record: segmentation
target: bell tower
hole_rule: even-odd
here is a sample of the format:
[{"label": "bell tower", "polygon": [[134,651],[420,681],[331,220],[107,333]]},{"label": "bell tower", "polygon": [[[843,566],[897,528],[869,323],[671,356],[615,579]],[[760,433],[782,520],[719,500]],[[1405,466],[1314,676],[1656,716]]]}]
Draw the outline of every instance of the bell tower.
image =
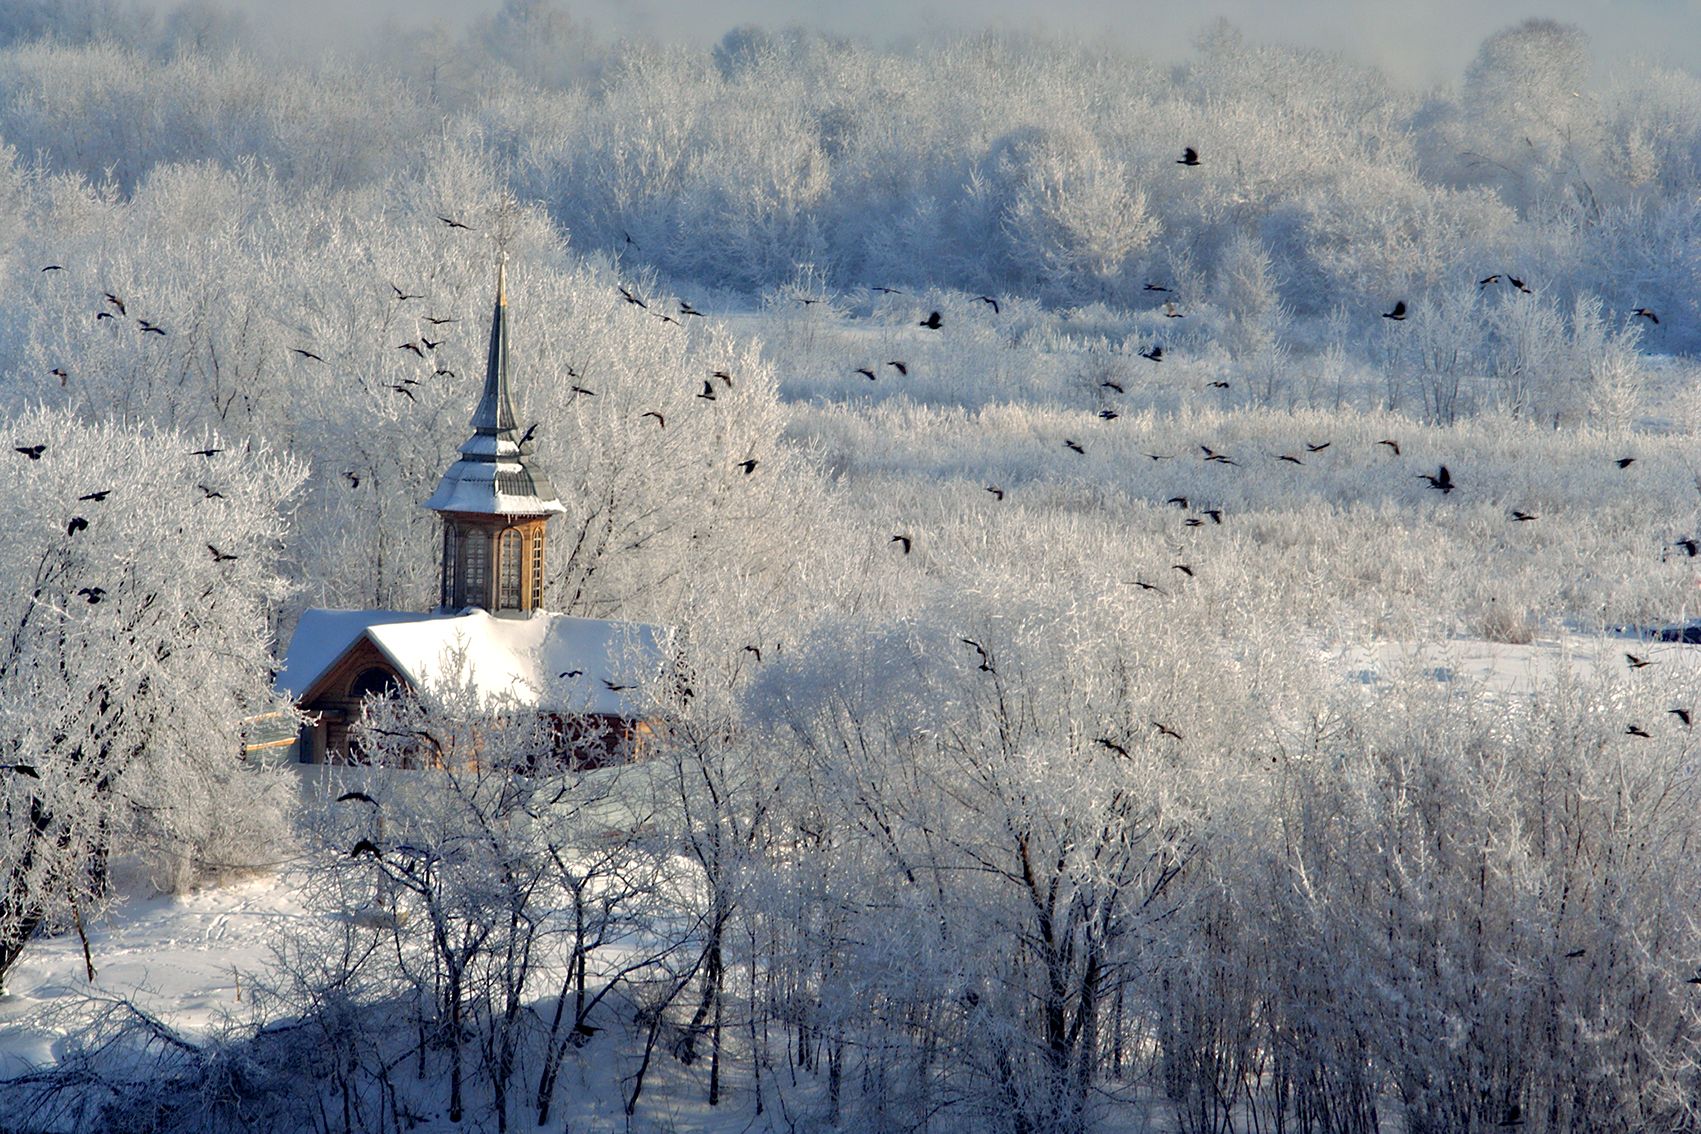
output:
[{"label": "bell tower", "polygon": [[440,608],[445,611],[477,607],[496,615],[524,616],[543,607],[546,529],[550,515],[564,511],[544,471],[530,457],[531,432],[519,435],[510,393],[506,318],[505,265],[500,265],[483,392],[470,422],[474,430],[424,506],[439,513],[443,525]]}]

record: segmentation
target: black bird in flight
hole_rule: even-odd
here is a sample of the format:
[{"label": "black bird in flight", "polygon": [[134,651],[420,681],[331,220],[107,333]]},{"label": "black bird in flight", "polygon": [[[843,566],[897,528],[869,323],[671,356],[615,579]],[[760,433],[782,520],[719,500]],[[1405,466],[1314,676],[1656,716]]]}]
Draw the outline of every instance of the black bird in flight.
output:
[{"label": "black bird in flight", "polygon": [[540,424],[539,422],[530,423],[516,444],[523,446],[532,440]]},{"label": "black bird in flight", "polygon": [[637,687],[633,684],[618,684],[604,677],[603,683],[608,690],[614,692],[628,691]]},{"label": "black bird in flight", "polygon": [[424,297],[420,294],[406,293],[392,282],[390,285],[395,293],[397,302],[400,302]]},{"label": "black bird in flight", "polygon": [[710,377],[721,379],[727,388],[731,389],[733,384],[731,373],[725,370],[715,370],[710,373]]},{"label": "black bird in flight", "polygon": [[871,381],[876,380],[876,373],[870,368],[857,368],[855,372],[865,376]]},{"label": "black bird in flight", "polygon": [[1383,313],[1382,318],[1389,319],[1395,321],[1403,321],[1406,317],[1407,308],[1404,300],[1396,301],[1396,303],[1390,312]]},{"label": "black bird in flight", "polygon": [[207,548],[211,554],[215,563],[227,561],[233,561],[238,558],[236,555],[222,552],[214,545],[207,543]]},{"label": "black bird in flight", "polygon": [[583,676],[584,671],[581,669],[575,669],[562,672],[558,675],[558,679],[571,679]]},{"label": "black bird in flight", "polygon": [[1188,517],[1184,522],[1184,526],[1191,528],[1203,526],[1204,521],[1194,517]]},{"label": "black bird in flight", "polygon": [[1498,274],[1492,274],[1478,281],[1479,290],[1496,283],[1500,280],[1501,276]]},{"label": "black bird in flight", "polygon": [[1619,469],[1625,469],[1635,462],[1636,458],[1632,457],[1624,457],[1616,460],[1615,463]]},{"label": "black bird in flight", "polygon": [[438,346],[442,345],[443,340],[432,341],[426,338],[422,335],[419,341],[423,345],[425,349],[434,351]]},{"label": "black bird in flight", "polygon": [[40,271],[44,273],[48,272],[64,270],[62,265],[56,264],[50,264],[41,268]]},{"label": "black bird in flight", "polygon": [[678,319],[664,313],[656,312],[649,312],[652,316],[657,318],[661,321],[678,326],[682,325]]},{"label": "black bird in flight", "polygon": [[50,375],[58,378],[62,387],[65,385],[68,378],[68,372],[63,368],[57,367],[50,370]]},{"label": "black bird in flight", "polygon": [[1450,493],[1456,487],[1445,464],[1439,466],[1437,474],[1416,474],[1417,478],[1427,480],[1431,488],[1440,491],[1444,494]]},{"label": "black bird in flight", "polygon": [[975,297],[975,301],[983,302],[991,306],[995,314],[1001,313],[1001,308],[999,302],[993,297],[985,295],[980,295]]},{"label": "black bird in flight", "polygon": [[1161,345],[1154,345],[1148,349],[1139,352],[1139,356],[1154,362],[1159,362],[1163,361],[1163,349]]},{"label": "black bird in flight", "polygon": [[407,386],[403,384],[392,384],[388,388],[395,392],[403,394],[408,397],[411,401],[417,403],[417,398]]},{"label": "black bird in flight", "polygon": [[1628,735],[1644,738],[1651,738],[1651,735],[1635,723],[1630,723],[1624,732]]},{"label": "black bird in flight", "polygon": [[1095,743],[1111,751],[1122,758],[1129,758],[1129,753],[1127,748],[1105,737],[1095,738]]},{"label": "black bird in flight", "polygon": [[426,316],[424,320],[434,326],[439,326],[444,325],[458,321],[458,319],[451,317],[436,317]]},{"label": "black bird in flight", "polygon": [[378,806],[377,801],[367,794],[361,791],[348,791],[337,797],[336,802],[360,801],[374,806]]},{"label": "black bird in flight", "polygon": [[1003,500],[1005,496],[1004,490],[997,486],[993,485],[989,485],[985,487],[986,491],[994,495],[995,499],[999,501]]},{"label": "black bird in flight", "polygon": [[1190,502],[1188,498],[1184,496],[1174,496],[1165,501],[1166,504],[1173,504],[1185,510],[1190,507]]},{"label": "black bird in flight", "polygon": [[1698,553],[1701,553],[1701,546],[1695,539],[1686,537],[1675,542],[1674,546],[1678,546],[1686,552],[1686,556],[1691,558],[1696,557]]},{"label": "black bird in flight", "polygon": [[66,531],[68,536],[76,535],[76,533],[87,529],[89,525],[88,521],[83,516],[74,516],[68,522]]},{"label": "black bird in flight", "polygon": [[894,360],[885,364],[897,369],[901,376],[907,376],[908,372],[908,368],[906,362]]},{"label": "black bird in flight", "polygon": [[1183,739],[1182,734],[1172,728],[1154,720],[1150,722],[1153,728],[1157,730],[1160,734],[1170,737],[1179,741]]},{"label": "black bird in flight", "polygon": [[869,289],[875,292],[883,294],[906,294],[900,290],[884,286],[872,285]]},{"label": "black bird in flight", "polygon": [[204,493],[204,499],[224,498],[222,493],[206,485],[198,484],[197,487]]},{"label": "black bird in flight", "polygon": [[87,602],[91,605],[98,604],[107,593],[104,588],[97,586],[92,587],[85,587],[78,590],[77,594],[86,598]]},{"label": "black bird in flight", "polygon": [[1304,461],[1296,456],[1286,454],[1278,454],[1275,459],[1279,461],[1291,463],[1298,465],[1303,465]]},{"label": "black bird in flight", "polygon": [[1206,384],[1206,388],[1230,389],[1231,385],[1227,380],[1214,380]]},{"label": "black bird in flight", "polygon": [[299,348],[291,348],[292,351],[304,358],[324,362],[323,358],[310,350]]},{"label": "black bird in flight", "polygon": [[1531,289],[1526,285],[1524,281],[1516,277],[1507,276],[1508,281],[1518,290],[1525,294],[1532,294]]},{"label": "black bird in flight", "polygon": [[355,858],[367,853],[375,859],[381,858],[381,853],[379,849],[371,840],[362,838],[348,851],[348,857]]},{"label": "black bird in flight", "polygon": [[1378,445],[1387,446],[1392,450],[1393,455],[1397,456],[1401,456],[1401,450],[1397,441],[1392,439],[1384,439],[1377,442]]},{"label": "black bird in flight", "polygon": [[456,373],[452,369],[440,367],[434,370],[433,376],[443,376],[456,377]]},{"label": "black bird in flight", "polygon": [[78,497],[78,501],[86,501],[101,502],[105,500],[112,490],[108,489],[92,492]]},{"label": "black bird in flight", "polygon": [[115,319],[116,317],[109,312],[101,311],[95,317],[97,321],[104,319]]},{"label": "black bird in flight", "polygon": [[633,293],[623,286],[617,286],[617,289],[625,301],[648,311],[647,304]]},{"label": "black bird in flight", "polygon": [[1633,654],[1626,651],[1624,655],[1627,660],[1630,669],[1634,670],[1642,668],[1653,664],[1651,660]]},{"label": "black bird in flight", "polygon": [[1223,523],[1222,516],[1222,512],[1218,509],[1204,509],[1203,514],[1211,519],[1214,524],[1220,525]]},{"label": "black bird in flight", "polygon": [[960,638],[961,642],[974,648],[980,658],[979,670],[985,672],[994,672],[988,651],[979,642],[966,638]]},{"label": "black bird in flight", "polygon": [[1194,147],[1184,147],[1183,156],[1177,160],[1177,164],[1181,164],[1189,167],[1195,167],[1200,164],[1198,153]]},{"label": "black bird in flight", "polygon": [[705,380],[703,384],[703,390],[694,396],[702,399],[712,401],[716,400],[716,396],[713,387],[709,381]]},{"label": "black bird in flight", "polygon": [[1157,585],[1138,579],[1128,581],[1129,585],[1133,585],[1142,590],[1156,592],[1160,594],[1168,594],[1163,588]]},{"label": "black bird in flight", "polygon": [[1305,446],[1308,453],[1316,453],[1328,448],[1333,442],[1326,442],[1319,444],[1315,444],[1307,442]]},{"label": "black bird in flight", "polygon": [[361,479],[355,470],[345,470],[342,475],[350,483],[351,489],[358,489]]},{"label": "black bird in flight", "polygon": [[1172,564],[1172,569],[1179,571],[1189,578],[1195,577],[1195,573],[1189,565],[1185,564]]},{"label": "black bird in flight", "polygon": [[926,328],[936,330],[940,329],[942,325],[940,312],[936,310],[930,313],[928,317],[920,322],[919,325]]},{"label": "black bird in flight", "polygon": [[165,336],[167,333],[163,328],[144,319],[139,319],[138,324],[141,328],[144,334],[150,333]]},{"label": "black bird in flight", "polygon": [[1115,411],[1108,409],[1103,409],[1097,414],[1100,419],[1108,421],[1117,419],[1120,415]]},{"label": "black bird in flight", "polygon": [[39,461],[46,449],[46,444],[38,444],[27,446],[15,446],[14,451],[25,456],[33,461]]},{"label": "black bird in flight", "polygon": [[754,655],[757,662],[759,663],[763,660],[761,651],[757,646],[751,645],[746,645],[741,648],[745,652],[750,652]]},{"label": "black bird in flight", "polygon": [[660,428],[665,428],[665,416],[659,412],[655,411],[646,411],[640,415],[641,418],[648,417],[654,417],[657,421]]},{"label": "black bird in flight", "polygon": [[1511,514],[1511,517],[1514,522],[1527,522],[1532,521],[1538,518],[1535,514],[1528,513],[1520,510],[1514,509]]},{"label": "black bird in flight", "polygon": [[104,296],[109,303],[114,306],[120,315],[127,315],[127,310],[125,304],[121,299],[111,292],[103,292]]},{"label": "black bird in flight", "polygon": [[741,468],[746,476],[753,474],[760,461],[755,458],[749,458],[735,464],[735,467]]},{"label": "black bird in flight", "polygon": [[1106,380],[1099,384],[1101,388],[1108,388],[1120,394],[1125,392],[1124,386],[1114,381]]},{"label": "black bird in flight", "polygon": [[596,396],[596,391],[577,385],[570,385],[570,391],[573,395],[577,396],[581,395],[586,396]]},{"label": "black bird in flight", "polygon": [[1656,313],[1645,307],[1638,307],[1631,312],[1634,317],[1639,317],[1648,319],[1655,325],[1659,325],[1660,321]]},{"label": "black bird in flight", "polygon": [[1676,715],[1685,727],[1691,727],[1691,716],[1688,710],[1680,707],[1667,709],[1667,714]]},{"label": "black bird in flight", "polygon": [[452,229],[462,229],[470,231],[469,226],[448,216],[438,215],[439,220]]},{"label": "black bird in flight", "polygon": [[903,554],[908,555],[911,553],[912,545],[912,539],[909,535],[897,534],[892,536],[889,542],[894,542],[898,543],[902,546]]},{"label": "black bird in flight", "polygon": [[1084,455],[1084,447],[1072,439],[1065,439],[1064,443],[1066,447],[1078,454]]},{"label": "black bird in flight", "polygon": [[1144,284],[1144,290],[1154,292],[1166,293],[1170,292],[1171,288],[1154,283],[1148,282]]},{"label": "black bird in flight", "polygon": [[424,355],[423,351],[418,344],[410,341],[405,343],[397,345],[396,349],[404,349],[412,352],[422,359]]}]

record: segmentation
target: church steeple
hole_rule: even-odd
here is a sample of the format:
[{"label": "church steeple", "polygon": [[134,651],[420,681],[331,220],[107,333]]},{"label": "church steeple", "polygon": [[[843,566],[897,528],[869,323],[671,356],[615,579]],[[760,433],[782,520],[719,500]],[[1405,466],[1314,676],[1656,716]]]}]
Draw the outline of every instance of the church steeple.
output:
[{"label": "church steeple", "polygon": [[441,603],[444,610],[478,606],[496,613],[526,613],[542,606],[545,537],[549,514],[564,511],[545,473],[530,457],[530,432],[519,434],[509,381],[505,263],[499,266],[484,388],[471,421],[473,432],[425,505],[441,514],[444,527]]}]

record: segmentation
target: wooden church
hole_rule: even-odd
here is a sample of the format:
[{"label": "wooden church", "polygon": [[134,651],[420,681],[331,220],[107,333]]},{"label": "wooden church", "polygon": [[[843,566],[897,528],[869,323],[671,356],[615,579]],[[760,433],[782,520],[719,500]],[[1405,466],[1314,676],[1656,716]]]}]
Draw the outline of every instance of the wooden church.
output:
[{"label": "wooden church", "polygon": [[404,689],[428,698],[437,681],[466,682],[492,702],[534,710],[548,718],[557,741],[554,758],[584,768],[635,759],[648,732],[643,696],[664,670],[664,632],[653,626],[570,617],[542,609],[549,518],[565,510],[531,452],[530,437],[520,435],[510,393],[505,268],[499,268],[484,387],[471,421],[472,433],[424,506],[438,512],[442,526],[439,610],[432,612],[306,610],[298,623],[274,686],[308,717],[297,740],[297,759],[312,763],[358,760],[349,736],[366,696]]}]

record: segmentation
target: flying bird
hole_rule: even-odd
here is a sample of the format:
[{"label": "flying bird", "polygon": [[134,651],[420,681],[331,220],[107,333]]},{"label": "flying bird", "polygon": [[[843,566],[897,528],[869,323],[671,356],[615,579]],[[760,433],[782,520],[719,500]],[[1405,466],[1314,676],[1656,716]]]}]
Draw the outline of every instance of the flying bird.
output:
[{"label": "flying bird", "polygon": [[1064,443],[1066,447],[1078,454],[1084,455],[1084,447],[1072,439],[1065,439]]},{"label": "flying bird", "polygon": [[894,542],[900,544],[905,555],[910,555],[912,548],[912,539],[909,535],[895,534],[890,538],[889,543]]},{"label": "flying bird", "polygon": [[1639,656],[1625,651],[1624,655],[1628,663],[1630,669],[1636,670],[1653,664],[1651,660]]},{"label": "flying bird", "polygon": [[1162,362],[1164,354],[1162,345],[1154,345],[1148,349],[1138,352],[1140,357],[1145,358],[1154,362]]},{"label": "flying bird", "polygon": [[1190,500],[1185,496],[1174,496],[1165,501],[1166,504],[1173,504],[1185,510],[1190,507]]},{"label": "flying bird", "polygon": [[1202,514],[1210,518],[1214,524],[1220,525],[1223,523],[1221,510],[1217,509],[1204,509]]},{"label": "flying bird", "polygon": [[751,475],[755,470],[760,462],[755,458],[749,458],[735,464],[735,467],[741,468],[746,476]]},{"label": "flying bird", "polygon": [[609,691],[614,692],[628,691],[637,687],[633,684],[618,684],[606,678],[601,680]]},{"label": "flying bird", "polygon": [[28,446],[15,446],[14,451],[25,456],[33,461],[39,461],[46,449],[46,444],[37,444]]},{"label": "flying bird", "polygon": [[349,482],[352,489],[358,489],[361,479],[355,470],[345,470],[342,475]]},{"label": "flying bird", "polygon": [[141,328],[144,334],[150,333],[165,336],[167,333],[163,328],[144,319],[138,319],[138,324]]},{"label": "flying bird", "polygon": [[1383,318],[1395,321],[1401,321],[1405,320],[1407,310],[1405,301],[1401,300],[1396,302],[1391,311],[1382,314]]},{"label": "flying bird", "polygon": [[197,487],[204,493],[204,499],[224,498],[222,493],[204,484],[197,484]]},{"label": "flying bird", "polygon": [[1223,380],[1214,380],[1206,384],[1206,388],[1230,389],[1231,385],[1229,381]]},{"label": "flying bird", "polygon": [[87,529],[89,525],[88,521],[83,516],[73,516],[67,524],[66,533],[68,537]]},{"label": "flying bird", "polygon": [[1695,539],[1686,537],[1675,542],[1674,546],[1678,546],[1686,552],[1686,556],[1691,558],[1696,557],[1698,553],[1701,553],[1701,546]]},{"label": "flying bird", "polygon": [[1095,738],[1095,743],[1111,751],[1117,755],[1124,758],[1129,758],[1129,752],[1127,748],[1105,737]]},{"label": "flying bird", "polygon": [[422,335],[419,341],[423,345],[425,349],[434,351],[438,346],[442,345],[443,340],[432,341],[426,338]]},{"label": "flying bird", "polygon": [[304,358],[324,362],[323,358],[310,350],[301,348],[291,348],[292,351]]},{"label": "flying bird", "polygon": [[694,396],[702,399],[712,401],[716,400],[716,396],[713,387],[709,381],[705,380],[703,384],[703,390]]},{"label": "flying bird", "polygon": [[86,598],[87,602],[91,605],[98,604],[107,593],[105,589],[99,586],[79,588],[77,594]]},{"label": "flying bird", "polygon": [[908,372],[908,367],[906,363],[902,361],[893,360],[886,363],[886,365],[893,367],[899,372],[901,376],[907,376]]},{"label": "flying bird", "polygon": [[558,679],[571,679],[583,676],[584,672],[582,669],[573,669],[558,674]]},{"label": "flying bird", "polygon": [[238,558],[236,555],[222,552],[214,545],[207,543],[207,548],[211,554],[215,563],[227,561],[233,561]]},{"label": "flying bird", "polygon": [[694,307],[687,301],[682,298],[677,301],[681,315],[690,316],[704,317],[702,312]]},{"label": "flying bird", "polygon": [[519,446],[525,446],[533,439],[540,424],[539,422],[530,423],[516,444]]},{"label": "flying bird", "polygon": [[1620,470],[1625,469],[1635,462],[1636,458],[1632,457],[1625,457],[1616,459],[1615,464]]},{"label": "flying bird", "polygon": [[1119,394],[1125,393],[1124,386],[1114,381],[1106,380],[1099,383],[1101,388],[1108,388]]},{"label": "flying bird", "polygon": [[1525,294],[1532,294],[1531,289],[1526,285],[1524,281],[1516,277],[1507,276],[1508,281],[1518,290]]},{"label": "flying bird", "polygon": [[1425,479],[1431,488],[1440,491],[1444,494],[1450,493],[1456,487],[1445,464],[1439,466],[1437,474],[1416,474],[1417,478]]},{"label": "flying bird", "polygon": [[1397,456],[1401,456],[1401,450],[1397,441],[1392,439],[1384,439],[1377,442],[1378,445],[1387,446],[1392,450],[1393,455]]},{"label": "flying bird", "polygon": [[462,229],[470,231],[469,226],[459,221],[448,216],[438,215],[438,219],[451,229]]},{"label": "flying bird", "polygon": [[1001,313],[1001,308],[998,300],[993,297],[985,295],[980,295],[975,297],[975,301],[983,302],[991,306],[995,314]]},{"label": "flying bird", "polygon": [[905,294],[901,290],[879,285],[871,285],[870,290],[883,294]]},{"label": "flying bird", "polygon": [[752,645],[746,645],[742,647],[742,651],[752,653],[758,663],[762,662],[762,653],[759,647]]},{"label": "flying bird", "polygon": [[647,304],[633,293],[623,286],[617,286],[617,289],[625,301],[648,311]]},{"label": "flying bird", "polygon": [[362,838],[348,851],[348,857],[355,858],[367,854],[376,859],[381,858],[381,853],[379,849],[371,840]]},{"label": "flying bird", "polygon": [[395,293],[396,301],[400,302],[424,297],[420,294],[407,293],[392,283],[390,285]]},{"label": "flying bird", "polygon": [[983,672],[995,672],[992,666],[990,655],[983,645],[974,640],[966,638],[960,638],[961,642],[974,648],[980,658],[979,670]]},{"label": "flying bird", "polygon": [[424,353],[420,346],[414,342],[410,341],[402,344],[398,344],[395,349],[401,349],[408,350],[416,354],[419,358],[423,359]]},{"label": "flying bird", "polygon": [[596,391],[577,385],[570,385],[570,391],[573,395],[596,396]]},{"label": "flying bird", "polygon": [[1316,453],[1328,448],[1333,442],[1326,442],[1319,444],[1315,444],[1307,442],[1305,446],[1308,453]]},{"label": "flying bird", "polygon": [[1498,274],[1492,274],[1478,281],[1478,286],[1480,290],[1498,282],[1502,277]]},{"label": "flying bird", "polygon": [[1163,735],[1170,737],[1179,741],[1183,739],[1183,735],[1171,727],[1154,720],[1150,722],[1153,728]]},{"label": "flying bird", "polygon": [[126,306],[122,300],[114,294],[110,292],[103,292],[104,296],[109,303],[114,306],[120,315],[126,315],[127,311]]},{"label": "flying bird", "polygon": [[1168,594],[1161,586],[1138,579],[1127,581],[1129,585],[1133,585],[1142,590],[1156,592],[1160,594]]},{"label": "flying bird", "polygon": [[733,383],[731,373],[725,370],[716,370],[710,372],[710,377],[721,379],[728,389],[732,388]]},{"label": "flying bird", "polygon": [[1195,577],[1195,572],[1188,564],[1172,564],[1171,568],[1179,571],[1189,578]]},{"label": "flying bird", "polygon": [[61,386],[65,385],[68,378],[68,373],[63,367],[55,367],[49,371],[50,375],[58,378]]},{"label": "flying bird", "polygon": [[336,798],[335,802],[361,801],[374,806],[378,806],[377,801],[365,792],[359,791],[348,791]]},{"label": "flying bird", "polygon": [[78,497],[78,501],[85,501],[102,502],[107,498],[112,490],[108,489],[91,492]]},{"label": "flying bird", "polygon": [[417,398],[406,384],[392,384],[387,387],[391,390],[405,395],[412,401],[417,403]]},{"label": "flying bird", "polygon": [[1100,419],[1108,421],[1117,419],[1120,415],[1115,411],[1108,409],[1102,409],[1097,415]]},{"label": "flying bird", "polygon": [[857,368],[855,372],[866,377],[871,381],[876,380],[876,375],[873,369],[869,368]]},{"label": "flying bird", "polygon": [[1304,461],[1296,456],[1286,454],[1280,454],[1275,457],[1276,460],[1291,463],[1297,465],[1303,465]]},{"label": "flying bird", "polygon": [[682,325],[679,320],[667,314],[659,312],[649,312],[652,316],[657,318],[661,321],[678,326]]},{"label": "flying bird", "polygon": [[1648,319],[1655,325],[1659,325],[1660,321],[1656,313],[1645,307],[1638,307],[1631,312],[1634,317],[1639,317]]},{"label": "flying bird", "polygon": [[1004,490],[997,486],[993,485],[988,485],[984,489],[993,495],[997,501],[1002,501],[1005,496]]},{"label": "flying bird", "polygon": [[1628,735],[1644,738],[1651,738],[1651,735],[1635,723],[1630,723],[1624,732]]},{"label": "flying bird", "polygon": [[926,328],[936,330],[940,329],[942,324],[940,312],[936,310],[930,313],[928,317],[920,322],[919,325]]},{"label": "flying bird", "polygon": [[1194,147],[1184,147],[1183,156],[1177,160],[1177,164],[1181,164],[1189,167],[1195,167],[1200,164],[1198,153]]},{"label": "flying bird", "polygon": [[56,264],[50,264],[41,268],[40,271],[44,273],[64,270],[62,265]]},{"label": "flying bird", "polygon": [[1687,709],[1679,707],[1667,709],[1667,713],[1676,716],[1686,728],[1691,726],[1691,715]]},{"label": "flying bird", "polygon": [[1511,517],[1514,522],[1525,522],[1532,521],[1538,518],[1535,514],[1528,513],[1520,510],[1514,509],[1511,514]]},{"label": "flying bird", "polygon": [[444,325],[458,321],[458,319],[453,317],[438,317],[426,316],[424,320],[434,326],[439,326]]},{"label": "flying bird", "polygon": [[665,416],[659,412],[655,411],[646,411],[640,415],[641,418],[648,417],[652,417],[657,420],[659,427],[665,428]]},{"label": "flying bird", "polygon": [[1171,290],[1169,287],[1150,282],[1144,284],[1144,290],[1154,292],[1166,293]]}]

